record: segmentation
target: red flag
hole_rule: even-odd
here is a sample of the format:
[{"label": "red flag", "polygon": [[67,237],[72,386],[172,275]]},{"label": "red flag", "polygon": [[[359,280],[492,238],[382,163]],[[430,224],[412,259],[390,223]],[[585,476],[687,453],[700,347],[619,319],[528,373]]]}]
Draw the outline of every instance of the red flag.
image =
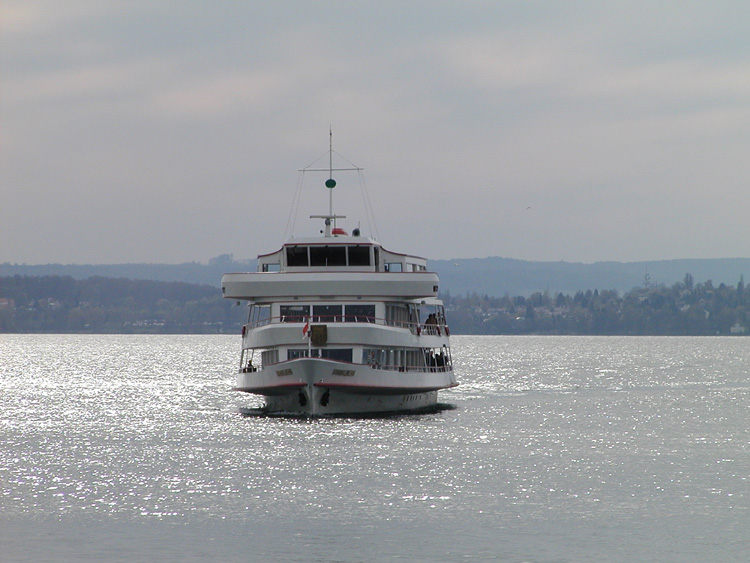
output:
[{"label": "red flag", "polygon": [[309,321],[309,317],[307,317],[306,320],[306,322],[302,330],[303,334],[304,337],[308,336],[309,328],[310,328]]}]

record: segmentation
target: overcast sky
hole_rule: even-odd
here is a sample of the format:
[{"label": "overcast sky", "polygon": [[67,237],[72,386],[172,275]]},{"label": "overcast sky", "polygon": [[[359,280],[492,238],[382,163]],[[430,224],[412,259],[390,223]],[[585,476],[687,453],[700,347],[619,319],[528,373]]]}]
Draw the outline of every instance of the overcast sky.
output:
[{"label": "overcast sky", "polygon": [[[381,243],[388,248],[433,258],[506,257],[534,260],[599,261],[750,256],[750,2],[728,2],[296,2],[2,1],[0,8],[0,262],[59,263],[185,262],[230,253],[241,259],[277,249],[283,241],[300,169],[327,152],[329,123],[333,125],[335,150],[362,168]],[[325,175],[306,175],[294,231],[297,236],[316,234],[321,225],[306,218],[328,210]],[[357,174],[339,173],[334,205],[350,229],[358,223],[370,235]]]}]

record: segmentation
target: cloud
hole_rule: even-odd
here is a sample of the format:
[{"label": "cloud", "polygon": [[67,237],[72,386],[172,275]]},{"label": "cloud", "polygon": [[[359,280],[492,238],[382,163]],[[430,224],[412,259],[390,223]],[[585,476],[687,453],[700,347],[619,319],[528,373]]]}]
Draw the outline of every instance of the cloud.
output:
[{"label": "cloud", "polygon": [[149,83],[158,78],[165,65],[163,60],[150,59],[78,66],[61,69],[43,70],[13,79],[7,80],[2,88],[6,104],[31,104],[53,102],[72,102],[87,103],[98,97],[116,98],[123,95],[143,90]]},{"label": "cloud", "polygon": [[247,69],[216,74],[207,73],[199,76],[190,76],[182,83],[154,92],[149,102],[152,113],[190,119],[204,119],[224,115],[259,111],[292,88],[295,81],[286,73],[275,71],[256,71]]},{"label": "cloud", "polygon": [[681,106],[708,102],[723,103],[728,101],[745,102],[750,94],[750,61],[743,59],[717,60],[699,53],[693,56],[682,54],[674,58],[650,62],[624,60],[607,44],[587,48],[576,38],[571,38],[564,33],[553,36],[543,35],[512,34],[459,37],[433,47],[447,66],[444,72],[446,79],[457,76],[467,82],[466,89],[479,89],[487,96],[512,95],[516,92],[533,91],[534,97],[561,98],[587,103],[605,100],[633,108],[669,104]]},{"label": "cloud", "polygon": [[433,50],[441,56],[447,67],[446,74],[467,81],[467,87],[485,89],[495,92],[542,87],[551,88],[568,82],[584,68],[591,68],[596,59],[589,53],[576,53],[566,41],[551,37],[513,33],[498,35],[494,34],[460,37],[433,45]]},{"label": "cloud", "polygon": [[[750,67],[746,35],[735,19],[712,8],[647,8],[627,4],[539,8],[531,4],[455,5],[451,3],[348,5],[342,10],[319,4],[184,4],[179,7],[148,3],[3,3],[1,14],[17,24],[13,35],[1,37],[4,80],[0,82],[3,197],[13,198],[15,211],[3,210],[3,224],[22,245],[0,240],[0,261],[67,252],[69,261],[132,259],[190,260],[232,251],[239,258],[278,245],[295,187],[295,170],[326,150],[328,125],[333,125],[337,151],[367,170],[367,182],[384,242],[429,256],[477,256],[500,253],[525,258],[571,259],[677,257],[693,250],[678,244],[684,223],[702,224],[703,248],[729,249],[717,221],[730,232],[747,232],[739,210],[750,204],[740,188],[748,177]],[[341,177],[337,201],[348,214],[359,198],[355,183]],[[319,209],[319,186],[313,178],[299,217]],[[716,195],[733,201],[727,210],[715,203]],[[70,242],[56,236],[55,228],[70,233]],[[25,218],[38,217],[33,234]],[[531,204],[535,213],[519,213]]]},{"label": "cloud", "polygon": [[101,2],[92,1],[88,2],[45,2],[41,1],[31,2],[20,0],[4,0],[0,7],[0,26],[3,35],[14,39],[19,36],[34,35],[38,36],[67,26],[74,22],[95,17],[110,10],[112,6],[103,6]]}]

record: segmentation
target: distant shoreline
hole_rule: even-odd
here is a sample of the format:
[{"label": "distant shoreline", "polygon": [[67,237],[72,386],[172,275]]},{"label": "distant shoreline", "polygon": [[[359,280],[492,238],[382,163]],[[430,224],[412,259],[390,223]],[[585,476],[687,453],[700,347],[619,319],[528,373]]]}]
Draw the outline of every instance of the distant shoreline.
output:
[{"label": "distant shoreline", "polygon": [[[748,335],[750,331],[750,285],[746,287],[742,275],[736,285],[714,284],[709,280],[698,284],[690,273],[672,286],[650,284],[621,294],[614,290],[580,290],[572,294],[546,292],[535,292],[530,295],[493,297],[475,292],[463,295],[442,294],[451,332],[464,335],[540,335],[695,336]],[[213,286],[174,282],[95,277],[82,280],[58,276],[15,276],[0,278],[0,333],[31,334],[239,334],[248,310],[227,299]]]},{"label": "distant shoreline", "polygon": [[[715,284],[736,284],[743,275],[750,275],[750,258],[682,259],[630,262],[603,261],[591,263],[531,261],[497,257],[442,260],[429,260],[428,266],[440,276],[440,289],[443,294],[464,295],[474,292],[496,297],[521,295],[527,297],[536,292],[573,294],[590,289],[613,290],[623,293],[647,284],[670,286],[682,280],[688,272],[697,280],[711,280]],[[211,258],[207,264],[196,262],[177,264],[137,264],[71,265],[55,264],[35,265],[0,263],[0,277],[27,276],[68,276],[79,281],[94,277],[191,283],[219,288],[222,274],[226,272],[254,271],[258,268],[256,260],[234,260],[231,254]]]}]

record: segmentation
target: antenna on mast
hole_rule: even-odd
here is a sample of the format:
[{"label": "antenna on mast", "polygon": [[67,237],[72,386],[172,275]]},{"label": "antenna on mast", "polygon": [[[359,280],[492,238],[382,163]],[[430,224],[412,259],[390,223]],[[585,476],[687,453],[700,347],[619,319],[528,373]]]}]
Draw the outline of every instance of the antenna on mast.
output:
[{"label": "antenna on mast", "polygon": [[336,182],[333,178],[332,156],[333,152],[332,145],[332,127],[333,126],[329,125],[329,178],[326,180],[325,185],[329,190],[329,215],[333,217],[334,221],[334,228],[335,226],[335,217],[333,211],[332,197],[333,193],[333,189],[336,185]]},{"label": "antenna on mast", "polygon": [[332,235],[331,226],[334,230],[333,234],[336,235],[336,218],[347,218],[343,215],[336,215],[333,210],[333,189],[337,184],[333,176],[333,171],[354,171],[361,172],[362,168],[354,166],[350,168],[333,168],[333,156],[332,133],[332,126],[329,125],[329,165],[328,169],[317,169],[308,167],[300,170],[302,173],[309,172],[328,172],[328,178],[325,182],[325,187],[329,189],[329,211],[328,215],[311,215],[310,218],[321,218],[325,219],[325,236],[328,237]]}]

